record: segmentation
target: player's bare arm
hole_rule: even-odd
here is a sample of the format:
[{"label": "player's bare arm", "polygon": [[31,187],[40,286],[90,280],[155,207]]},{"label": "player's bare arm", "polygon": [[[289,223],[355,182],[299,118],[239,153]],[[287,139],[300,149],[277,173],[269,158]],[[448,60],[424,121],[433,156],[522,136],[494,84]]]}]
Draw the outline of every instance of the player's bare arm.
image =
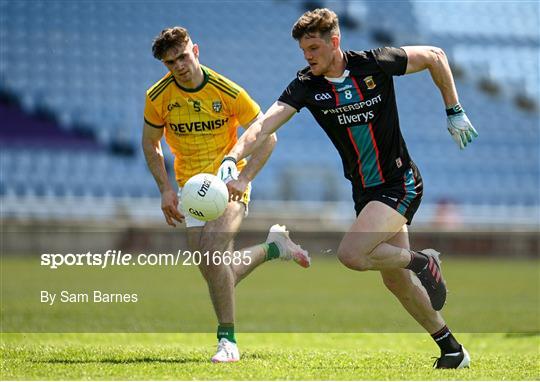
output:
[{"label": "player's bare arm", "polygon": [[403,48],[407,54],[408,59],[406,73],[407,74],[413,73],[428,69],[434,82],[441,92],[446,108],[450,107],[458,103],[458,97],[455,85],[449,64],[445,53],[441,48],[430,46],[404,46]]},{"label": "player's bare arm", "polygon": [[434,82],[439,89],[445,104],[447,117],[447,128],[450,134],[460,149],[464,149],[478,134],[472,125],[459,102],[456,88],[448,60],[444,51],[438,47],[428,46],[406,46],[402,47],[407,55],[407,63],[406,74],[414,73],[423,70],[428,69]]},{"label": "player's bare arm", "polygon": [[[254,153],[250,161],[254,159],[253,157],[258,156],[261,160],[266,154],[257,152],[261,150],[259,150],[272,135],[296,113],[296,109],[284,103],[277,101],[272,105],[262,117],[253,122],[247,130],[240,138],[230,152],[224,159],[218,172],[223,180],[226,173],[236,173],[236,162]],[[227,184],[229,191],[231,200],[238,200],[243,194],[238,190],[233,188],[234,184],[231,185]],[[267,156],[260,164],[262,167],[268,158]],[[253,168],[256,168],[257,164],[253,164]]]},{"label": "player's bare arm", "polygon": [[[227,186],[229,190],[230,200],[236,201],[240,201],[247,187],[248,183],[252,181],[265,164],[272,153],[275,147],[277,141],[277,137],[275,133],[273,133],[266,138],[261,145],[260,148],[251,155],[250,159],[240,174],[238,178],[227,183]],[[250,122],[246,128],[247,132],[255,122],[264,116],[261,112],[257,117]]]},{"label": "player's bare arm", "polygon": [[157,184],[161,194],[161,207],[167,223],[168,224],[175,227],[176,225],[174,221],[183,222],[184,216],[178,211],[178,198],[175,191],[169,181],[165,167],[163,154],[160,141],[163,135],[163,129],[157,129],[144,123],[142,139],[142,146],[147,164]]},{"label": "player's bare arm", "polygon": [[282,102],[277,101],[268,109],[262,118],[256,120],[240,138],[228,155],[236,160],[242,159],[250,155],[256,151],[270,135],[276,131],[292,117],[297,111],[292,107]]}]

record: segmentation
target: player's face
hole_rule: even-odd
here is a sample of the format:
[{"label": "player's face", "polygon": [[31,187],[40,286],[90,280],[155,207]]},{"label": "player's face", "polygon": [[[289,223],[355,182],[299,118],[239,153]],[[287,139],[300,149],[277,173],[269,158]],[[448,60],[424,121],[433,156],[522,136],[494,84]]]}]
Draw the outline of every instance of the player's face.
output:
[{"label": "player's face", "polygon": [[305,60],[307,61],[313,74],[316,75],[324,75],[329,72],[333,63],[335,47],[332,38],[328,41],[318,35],[309,35],[305,34],[299,41],[299,45],[303,52]]},{"label": "player's face", "polygon": [[170,48],[163,57],[162,61],[165,65],[172,73],[178,82],[189,84],[193,81],[195,73],[197,73],[199,66],[198,58],[199,54],[198,46],[190,42],[179,48]]}]

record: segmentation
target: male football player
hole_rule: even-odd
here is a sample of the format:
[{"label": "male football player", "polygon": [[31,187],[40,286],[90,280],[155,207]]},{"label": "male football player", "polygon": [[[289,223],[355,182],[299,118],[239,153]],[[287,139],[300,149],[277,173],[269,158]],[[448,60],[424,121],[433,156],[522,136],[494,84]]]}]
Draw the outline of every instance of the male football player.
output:
[{"label": "male football player", "polygon": [[[225,256],[232,251],[233,239],[238,230],[247,211],[250,195],[250,183],[269,157],[275,145],[276,137],[272,134],[265,138],[260,149],[248,161],[242,160],[236,164],[241,173],[233,173],[235,179],[228,179],[236,191],[241,190],[241,197],[230,203],[222,216],[216,220],[206,223],[185,214],[181,207],[181,188],[190,177],[199,173],[216,173],[223,157],[237,142],[237,127],[247,128],[261,116],[260,109],[243,88],[207,67],[199,64],[199,46],[193,43],[186,29],[180,26],[163,30],[153,43],[152,51],[155,58],[161,60],[168,70],[167,74],[147,91],[142,142],[143,149],[148,166],[159,188],[161,195],[161,207],[167,223],[172,226],[186,221],[188,244],[191,250],[198,250],[208,255],[201,261],[199,268],[207,283],[219,325],[217,330],[218,344],[217,352],[212,358],[212,362],[232,362],[240,360],[234,332],[234,288],[237,283],[264,261],[279,258],[287,260],[292,258],[303,267],[308,267],[311,262],[307,252],[291,241],[285,227],[277,225],[272,226],[265,243],[241,251],[243,259],[239,265],[225,259],[215,263],[213,254],[217,252]],[[175,157],[174,170],[180,190],[177,194],[168,179],[160,143],[163,134]]]},{"label": "male football player", "polygon": [[[342,159],[346,176],[351,182],[357,218],[340,243],[337,256],[346,267],[359,271],[374,270],[380,271],[385,285],[425,330],[429,332],[440,348],[441,355],[436,362],[436,368],[461,368],[469,365],[470,359],[466,350],[453,336],[439,312],[446,301],[446,289],[437,252],[433,250],[410,251],[407,229],[420,203],[423,189],[422,179],[408,152],[400,130],[392,76],[409,74],[428,69],[442,96],[448,118],[448,131],[462,150],[477,135],[459,102],[453,78],[445,53],[439,48],[427,46],[408,46],[400,48],[382,48],[366,51],[345,51],[341,49],[338,19],[333,10],[317,9],[303,14],[294,25],[291,36],[298,42],[308,66],[300,71],[275,103],[269,109],[241,138],[224,159],[220,171],[232,173],[238,161],[261,148],[264,141],[303,107],[307,107],[336,147]],[[231,182],[228,186],[233,200],[238,200],[242,194]]]}]

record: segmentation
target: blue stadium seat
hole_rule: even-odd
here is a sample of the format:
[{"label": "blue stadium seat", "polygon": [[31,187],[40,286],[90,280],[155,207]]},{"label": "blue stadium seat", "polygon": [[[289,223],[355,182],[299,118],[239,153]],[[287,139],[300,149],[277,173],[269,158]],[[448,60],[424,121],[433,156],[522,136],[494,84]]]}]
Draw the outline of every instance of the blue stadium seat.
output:
[{"label": "blue stadium seat", "polygon": [[[39,152],[8,150],[5,168],[15,168],[0,185],[0,193],[112,196],[157,196],[157,190],[139,149],[145,90],[164,75],[164,67],[151,56],[151,41],[166,26],[185,25],[201,48],[201,61],[219,71],[248,90],[264,109],[270,106],[305,63],[297,44],[290,37],[291,26],[300,12],[296,2],[210,2],[213,10],[200,19],[200,2],[107,2],[97,1],[69,2],[53,0],[47,2],[21,1],[1,2],[3,21],[0,28],[2,38],[0,72],[5,86],[19,95],[25,108],[31,112],[41,103],[57,113],[62,126],[67,129],[75,123],[88,124],[93,129],[100,144],[105,148],[120,134],[137,149],[136,158],[123,159],[101,152],[74,153],[69,150],[45,149]],[[364,29],[343,31],[343,48],[368,49],[380,45],[370,38],[370,32],[377,27],[390,29],[397,38],[396,43],[439,42],[449,55],[468,70],[466,77],[457,82],[460,97],[471,119],[480,132],[480,137],[471,149],[460,152],[448,135],[441,97],[426,72],[395,80],[402,129],[412,155],[424,175],[427,200],[435,202],[443,196],[458,198],[457,202],[483,203],[482,194],[492,203],[539,204],[538,172],[538,144],[540,137],[537,114],[528,114],[515,108],[508,96],[491,97],[479,91],[471,79],[479,75],[479,68],[506,84],[505,95],[523,90],[539,100],[538,54],[540,41],[537,33],[538,7],[531,2],[479,3],[459,3],[463,11],[456,12],[453,4],[411,1],[354,3],[349,10],[358,17],[364,17]],[[254,198],[279,199],[284,195],[280,183],[285,169],[295,164],[300,174],[303,167],[317,165],[321,172],[335,174],[333,195],[342,200],[350,200],[350,185],[341,178],[341,164],[334,148],[306,110],[302,111],[278,133],[278,145],[269,163],[255,182]],[[297,198],[329,199],[323,184],[314,187],[317,180],[303,181],[296,188],[310,187],[312,194],[296,193]],[[372,19],[382,20],[380,25],[373,26]],[[35,64],[29,64],[29,56],[35,58]],[[39,175],[35,177],[26,176],[32,171]],[[29,38],[30,30],[40,30]],[[487,193],[487,185],[495,191]]]}]

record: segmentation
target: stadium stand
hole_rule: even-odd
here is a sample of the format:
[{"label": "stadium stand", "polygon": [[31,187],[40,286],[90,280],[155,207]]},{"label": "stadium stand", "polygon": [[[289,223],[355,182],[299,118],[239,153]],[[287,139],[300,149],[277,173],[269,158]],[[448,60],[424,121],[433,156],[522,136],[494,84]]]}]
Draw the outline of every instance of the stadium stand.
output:
[{"label": "stadium stand", "polygon": [[[264,109],[271,105],[299,69],[305,65],[296,43],[290,37],[291,26],[303,9],[298,2],[278,1],[254,2],[105,2],[99,1],[67,2],[54,1],[1,1],[2,20],[0,31],[0,88],[16,96],[21,108],[2,106],[1,165],[0,196],[5,197],[157,197],[158,192],[139,148],[145,90],[164,74],[163,65],[152,57],[150,49],[153,37],[164,27],[184,24],[201,48],[201,62],[224,74],[247,89]],[[412,155],[422,171],[425,183],[425,201],[431,204],[445,198],[466,206],[522,206],[537,207],[540,203],[539,152],[540,138],[538,112],[518,109],[511,99],[520,91],[538,103],[540,84],[538,58],[540,43],[538,31],[538,5],[533,2],[461,3],[459,13],[445,3],[433,4],[419,1],[377,2],[366,1],[339,8],[358,18],[358,29],[343,30],[343,47],[347,49],[367,49],[379,46],[374,33],[383,30],[395,44],[435,44],[443,47],[453,61],[465,68],[465,74],[457,83],[462,103],[481,136],[471,148],[460,153],[445,130],[446,121],[440,95],[426,72],[396,80],[402,130]],[[303,111],[278,133],[279,143],[269,163],[255,181],[253,199],[280,200],[350,201],[350,184],[341,177],[341,163],[329,141],[307,112]],[[478,79],[485,75],[499,83],[503,90],[503,96],[489,95],[478,88]],[[24,118],[19,114],[37,115],[44,110],[54,115],[56,127]],[[322,2],[330,7],[338,2]],[[65,143],[59,144],[60,135]]]}]

